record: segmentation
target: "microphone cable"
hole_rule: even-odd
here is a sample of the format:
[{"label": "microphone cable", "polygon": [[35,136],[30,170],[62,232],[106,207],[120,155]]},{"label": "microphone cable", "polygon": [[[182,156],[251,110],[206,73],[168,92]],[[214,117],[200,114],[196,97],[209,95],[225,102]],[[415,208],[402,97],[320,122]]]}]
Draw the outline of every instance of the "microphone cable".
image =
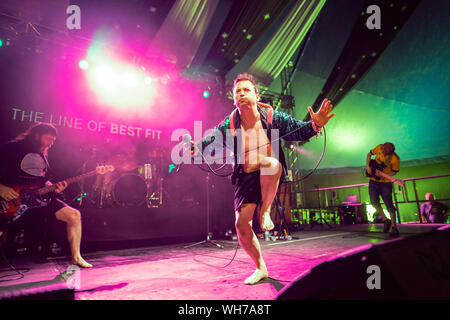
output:
[{"label": "microphone cable", "polygon": [[[233,172],[228,173],[224,174],[218,173],[218,170],[220,170],[228,164],[226,163],[225,163],[220,167],[217,169],[213,169],[210,164],[206,159],[203,153],[199,150],[199,154],[200,153],[205,164],[207,165],[208,169],[204,169],[203,167],[199,166],[201,170],[206,172],[210,172],[217,176],[222,177],[226,177],[231,176]],[[323,158],[326,148],[326,132],[325,127],[323,127],[324,135],[324,144],[322,150],[322,152],[314,168],[307,174],[303,177],[299,179],[295,180],[295,182],[299,182],[304,180],[306,179],[314,173],[317,169]],[[272,141],[272,143],[278,141],[284,137],[285,137],[297,131],[302,128],[298,128]],[[247,153],[258,149],[265,146],[269,145],[271,142],[269,142],[265,144],[257,147],[253,149],[245,151],[244,153]]]},{"label": "microphone cable", "polygon": [[[324,143],[321,155],[314,168],[306,175],[300,179],[299,179],[294,182],[298,182],[304,180],[313,174],[317,169],[323,158],[326,148],[326,132],[325,127],[323,127],[324,133]],[[230,176],[233,172],[226,174],[219,174],[213,169],[205,158],[204,153],[198,150],[209,169],[205,169],[200,166],[198,167],[203,171],[210,172],[217,176],[222,177],[226,177]],[[224,268],[230,265],[234,260],[237,254],[240,244],[239,246],[239,240],[233,256],[227,264],[223,266],[216,266],[203,262],[193,259],[197,262],[202,263],[209,266],[217,268]],[[291,134],[296,131],[302,128],[298,128],[274,140],[273,142],[279,141],[282,138]],[[249,150],[245,152],[245,153],[259,149],[261,147],[268,145],[270,142],[264,145],[260,146],[255,149]],[[219,170],[227,164],[225,162],[220,168],[215,170]]]},{"label": "microphone cable", "polygon": [[[212,267],[220,269],[228,267],[235,259],[238,250],[240,246],[239,241],[238,242],[234,251],[234,255],[233,256],[228,263],[222,266],[218,266],[214,265],[201,261],[198,260],[194,258],[194,261]],[[208,256],[204,254],[200,254],[193,252],[194,254]],[[212,257],[223,259],[226,259],[215,256]]]},{"label": "microphone cable", "polygon": [[[0,282],[16,281],[21,279],[25,277],[24,273],[25,273],[31,270],[28,268],[17,268],[13,265],[10,263],[5,254],[3,247],[0,247],[0,253],[3,260],[8,266],[9,264],[10,269],[2,270],[0,270],[0,272],[4,272],[13,271],[16,273],[14,274],[9,274],[0,276]],[[6,278],[12,277],[14,276],[18,277],[14,279],[3,279]]]}]

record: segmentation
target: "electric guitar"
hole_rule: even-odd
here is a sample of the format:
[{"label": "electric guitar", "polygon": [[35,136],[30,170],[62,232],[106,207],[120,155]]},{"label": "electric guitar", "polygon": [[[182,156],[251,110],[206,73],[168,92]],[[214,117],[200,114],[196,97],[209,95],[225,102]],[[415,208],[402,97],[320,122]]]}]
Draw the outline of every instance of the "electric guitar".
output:
[{"label": "electric guitar", "polygon": [[[37,188],[34,186],[8,186],[20,194],[18,198],[8,201],[0,198],[0,217],[5,219],[10,223],[15,221],[21,217],[28,209],[40,207],[47,205],[49,203],[41,197],[41,196],[54,191],[57,187],[55,183],[54,185]],[[114,171],[114,167],[110,165],[106,165],[104,166],[99,166],[94,170],[81,175],[64,180],[68,185],[82,180],[96,174],[103,174]]]},{"label": "electric guitar", "polygon": [[371,159],[369,163],[369,167],[371,168],[371,174],[367,173],[367,169],[365,169],[365,176],[375,178],[376,180],[380,180],[382,176],[383,177],[399,185],[399,187],[403,187],[404,183],[402,180],[396,179],[382,171],[385,167],[385,165],[381,164],[380,164],[373,159]]}]

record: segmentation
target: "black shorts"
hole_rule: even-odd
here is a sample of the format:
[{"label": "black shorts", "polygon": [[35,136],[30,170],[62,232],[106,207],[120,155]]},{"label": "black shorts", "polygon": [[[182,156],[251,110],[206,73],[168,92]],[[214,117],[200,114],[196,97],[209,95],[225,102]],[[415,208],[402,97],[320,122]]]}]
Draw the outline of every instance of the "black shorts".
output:
[{"label": "black shorts", "polygon": [[[65,207],[68,206],[66,203],[59,199],[53,198],[48,205],[42,207],[29,209],[24,212],[23,216],[16,221],[18,222],[24,219],[34,220],[34,219],[38,220],[42,220],[47,217],[51,219],[53,218],[56,212]],[[4,219],[0,218],[0,231],[8,229],[10,223]]]},{"label": "black shorts", "polygon": [[50,214],[54,214],[61,209],[68,206],[66,203],[59,199],[55,198],[53,198],[47,206],[41,208],[31,209],[29,210],[42,210]]},{"label": "black shorts", "polygon": [[249,173],[245,173],[242,169],[237,177],[234,196],[234,208],[237,212],[241,206],[245,203],[254,203],[257,205],[261,202],[262,198],[261,194],[260,175],[260,170]]}]

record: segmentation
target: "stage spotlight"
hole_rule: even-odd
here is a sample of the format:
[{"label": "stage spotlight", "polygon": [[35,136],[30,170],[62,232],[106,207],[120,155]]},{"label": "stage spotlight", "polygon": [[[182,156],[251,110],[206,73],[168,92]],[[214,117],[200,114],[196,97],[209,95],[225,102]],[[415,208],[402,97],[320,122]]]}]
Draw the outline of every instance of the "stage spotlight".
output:
[{"label": "stage spotlight", "polygon": [[0,40],[0,47],[4,46],[3,45],[3,42],[1,38]]},{"label": "stage spotlight", "polygon": [[203,97],[205,98],[209,98],[210,94],[211,93],[207,90],[203,91]]},{"label": "stage spotlight", "polygon": [[114,70],[110,67],[105,65],[102,65],[97,67],[94,71],[94,77],[96,84],[99,88],[111,90],[115,90],[118,88],[120,81],[120,74],[119,74]]},{"label": "stage spotlight", "polygon": [[150,85],[152,82],[152,78],[148,76],[147,75],[144,79],[144,81],[146,85]]},{"label": "stage spotlight", "polygon": [[88,69],[89,65],[87,61],[83,59],[84,60],[80,60],[78,64],[79,67],[84,70]]},{"label": "stage spotlight", "polygon": [[87,80],[91,88],[96,94],[101,102],[117,108],[119,110],[130,112],[139,112],[143,111],[142,107],[148,107],[153,101],[156,87],[152,85],[156,82],[149,75],[144,73],[142,66],[132,64],[120,59],[115,59],[103,54],[101,51],[95,51],[94,48],[88,52],[89,64],[89,68],[86,70]]},{"label": "stage spotlight", "polygon": [[128,86],[129,87],[137,87],[139,82],[138,79],[137,75],[134,73],[131,72],[127,74],[122,79],[122,83]]}]

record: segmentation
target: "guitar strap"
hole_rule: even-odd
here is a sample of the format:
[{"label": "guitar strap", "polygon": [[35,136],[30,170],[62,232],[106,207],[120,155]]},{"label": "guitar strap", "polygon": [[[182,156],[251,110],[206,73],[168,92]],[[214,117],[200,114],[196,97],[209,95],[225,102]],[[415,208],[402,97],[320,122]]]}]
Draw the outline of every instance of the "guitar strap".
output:
[{"label": "guitar strap", "polygon": [[45,171],[46,173],[46,177],[48,177],[50,170],[50,164],[49,164],[47,156],[41,153],[40,154],[44,161],[46,165]]},{"label": "guitar strap", "polygon": [[389,155],[389,156],[383,164],[385,168],[388,166],[392,158],[393,154],[393,153]]},{"label": "guitar strap", "polygon": [[[43,158],[46,165],[45,172],[45,178],[46,182],[50,177],[51,179],[50,166],[47,156],[41,153],[42,158]],[[43,202],[42,203],[41,206],[47,205],[50,198],[55,197],[55,194],[49,194],[49,195],[42,197],[44,196],[39,196],[39,201]]]}]

